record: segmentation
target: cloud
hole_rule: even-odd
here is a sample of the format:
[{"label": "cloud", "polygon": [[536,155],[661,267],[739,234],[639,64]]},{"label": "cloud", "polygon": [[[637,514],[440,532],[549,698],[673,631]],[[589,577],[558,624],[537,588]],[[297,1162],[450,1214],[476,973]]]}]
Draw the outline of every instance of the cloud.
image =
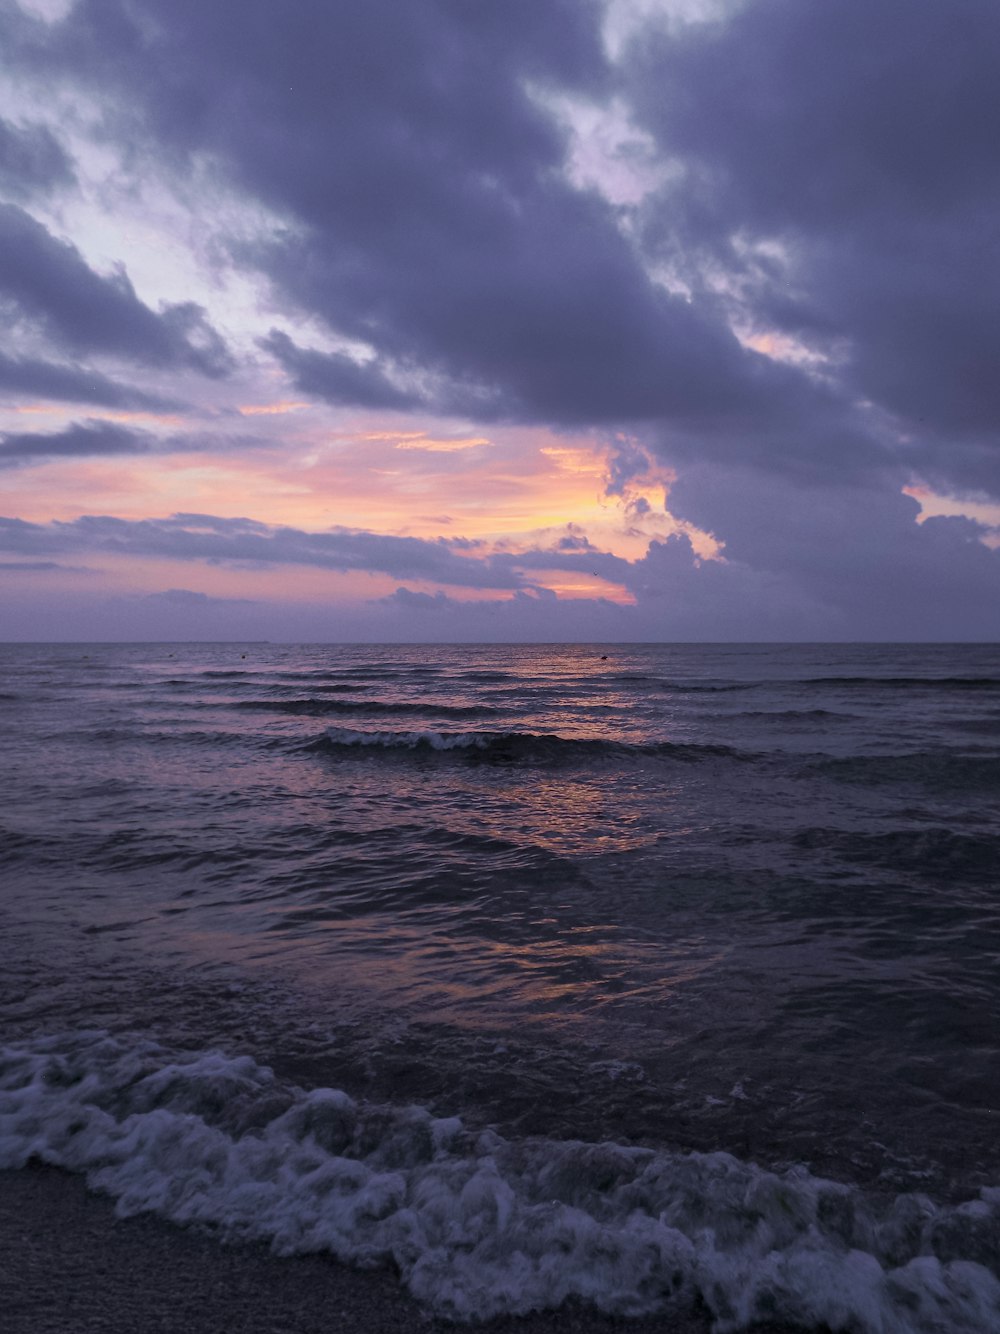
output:
[{"label": "cloud", "polygon": [[431,453],[459,453],[467,450],[490,446],[493,442],[485,436],[434,437],[424,432],[406,434],[396,438],[394,446],[397,450]]},{"label": "cloud", "polygon": [[[750,0],[713,11],[713,22],[675,23],[642,8],[618,34],[619,64],[610,63],[602,37],[603,7],[580,0],[510,0],[500,21],[492,6],[374,0],[358,9],[305,0],[278,21],[269,0],[177,0],[166,19],[153,0],[78,0],[61,21],[43,24],[8,6],[0,34],[22,69],[83,88],[102,105],[102,131],[176,170],[200,163],[276,223],[254,237],[229,235],[229,259],[267,275],[284,306],[369,349],[362,360],[305,346],[297,334],[274,329],[264,343],[303,392],[337,405],[582,427],[640,425],[672,463],[716,458],[805,479],[922,476],[937,485],[998,492],[1000,314],[990,296],[1000,280],[1000,253],[992,241],[1000,188],[992,163],[1000,116],[994,73],[1000,54],[1000,18],[993,0],[963,0],[959,14],[905,0],[848,0],[813,14],[791,0]],[[67,346],[111,341],[155,361],[190,361],[217,372],[222,352],[190,303],[155,314],[139,303],[123,275],[100,278],[67,246],[18,214],[19,300]],[[573,177],[571,132],[552,110],[560,96],[627,127],[664,184],[627,206]]]},{"label": "cloud", "polygon": [[59,433],[0,433],[0,468],[20,464],[60,457],[75,458],[97,456],[138,454],[149,452],[156,445],[156,438],[146,432],[124,427],[116,423],[93,419],[78,423],[74,423]]},{"label": "cloud", "polygon": [[0,117],[0,191],[24,199],[36,194],[47,192],[55,187],[71,185],[75,180],[73,167],[69,156],[49,128],[40,124],[28,122],[17,124]]},{"label": "cloud", "polygon": [[10,573],[28,572],[32,573],[56,571],[74,573],[94,573],[86,567],[70,565],[52,561],[1,561],[0,570]]},{"label": "cloud", "polygon": [[[378,601],[383,605],[391,607],[396,606],[421,613],[446,612],[469,604],[458,604],[441,591],[431,594],[413,591],[404,587],[399,587],[389,596]],[[481,606],[494,604],[478,604]]]},{"label": "cloud", "polygon": [[38,326],[59,346],[71,352],[86,354],[111,354],[152,367],[167,368],[187,367],[214,378],[229,372],[233,364],[221,336],[210,325],[202,308],[191,302],[163,306],[157,314],[139,300],[123,268],[105,278],[92,271],[73,244],[53,237],[43,225],[18,206],[0,204],[0,301],[6,302],[14,316]]},{"label": "cloud", "polygon": [[255,436],[229,435],[214,431],[189,430],[165,436],[100,418],[90,418],[80,422],[74,422],[59,432],[0,432],[0,467],[25,466],[59,458],[81,458],[107,456],[136,456],[184,453],[210,453],[217,456],[251,449],[261,443]]},{"label": "cloud", "polygon": [[172,588],[163,591],[147,594],[147,601],[160,602],[187,610],[206,611],[231,607],[250,607],[259,605],[256,600],[248,599],[214,597],[199,591],[176,588]]},{"label": "cloud", "polygon": [[311,406],[306,402],[302,402],[283,400],[278,402],[261,404],[249,404],[239,406],[237,410],[242,416],[279,416],[298,411]]},{"label": "cloud", "polygon": [[134,520],[86,515],[74,520],[39,524],[0,518],[0,549],[30,554],[94,551],[121,556],[153,557],[257,567],[299,565],[345,573],[379,574],[456,588],[513,591],[527,589],[537,596],[548,592],[532,584],[529,572],[558,570],[595,575],[614,583],[628,581],[630,562],[574,541],[571,545],[513,551],[491,551],[465,539],[423,539],[340,528],[319,533],[268,525],[249,519],[193,514],[176,514],[164,519]]},{"label": "cloud", "polygon": [[290,373],[298,390],[336,404],[346,404],[378,409],[403,410],[419,405],[420,395],[403,390],[395,385],[378,362],[360,363],[342,353],[324,353],[298,347],[286,333],[273,329],[267,338],[260,340],[260,345],[274,355]]},{"label": "cloud", "polygon": [[[746,606],[774,609],[792,593],[814,634],[792,634],[790,638],[923,639],[992,639],[1000,635],[1000,553],[984,545],[987,526],[965,518],[929,519],[918,525],[919,502],[901,492],[842,483],[818,485],[764,475],[749,468],[721,467],[708,463],[688,469],[671,489],[671,510],[677,517],[725,533],[727,569],[744,572]],[[712,582],[726,577],[709,563],[700,584],[707,595]],[[665,587],[662,570],[650,568],[650,576]],[[768,580],[775,586],[766,597],[760,592]],[[651,568],[662,556],[653,546]]]},{"label": "cloud", "polygon": [[[983,545],[984,526],[962,518],[935,518],[916,525],[917,501],[848,487],[811,489],[788,480],[775,492],[774,478],[705,464],[676,486],[671,498],[678,515],[699,525],[721,520],[732,534],[723,560],[700,560],[684,532],[650,543],[644,557],[630,561],[596,549],[582,539],[524,551],[497,551],[461,540],[429,540],[342,529],[313,533],[247,519],[191,514],[138,522],[97,515],[43,524],[0,518],[0,551],[35,561],[89,552],[121,560],[160,559],[225,566],[235,572],[294,566],[362,575],[376,574],[438,588],[433,592],[404,587],[384,601],[380,634],[391,636],[387,608],[400,612],[397,633],[416,634],[412,614],[433,613],[445,637],[546,637],[545,624],[559,637],[627,639],[922,639],[938,637],[987,640],[1000,634],[1000,601],[994,596],[1000,574],[1000,552]],[[535,581],[544,572],[596,576],[631,593],[636,605],[624,608],[605,598],[562,599]],[[282,618],[270,603],[260,601],[257,632],[274,636]],[[757,522],[764,495],[772,505],[767,526]],[[488,598],[451,597],[447,589],[493,594]],[[346,636],[335,624],[320,637]],[[189,591],[170,599],[179,607]]]},{"label": "cloud", "polygon": [[[247,403],[287,389],[335,407],[413,417],[362,420],[352,439],[397,439],[393,470],[412,479],[413,512],[441,509],[412,453],[450,436],[481,440],[488,424],[510,420],[627,442],[610,454],[608,492],[638,512],[660,502],[638,485],[655,450],[672,514],[718,536],[726,559],[701,562],[684,536],[654,542],[640,561],[596,550],[582,534],[525,552],[379,534],[375,515],[324,533],[194,515],[129,523],[103,516],[4,530],[17,551],[87,550],[258,567],[299,565],[415,583],[377,613],[409,626],[424,612],[440,626],[542,626],[546,606],[565,628],[585,622],[536,587],[549,570],[606,579],[632,593],[634,609],[591,609],[602,634],[813,638],[996,634],[1000,577],[982,525],[956,517],[918,522],[903,487],[920,480],[943,493],[1000,496],[1000,249],[997,245],[1000,13],[993,0],[917,6],[910,0],[849,0],[812,8],[790,0],[749,0],[712,7],[711,22],[673,22],[654,4],[619,11],[614,62],[602,42],[603,7],[580,0],[510,0],[505,5],[304,0],[279,15],[270,1],[77,0],[61,19],[40,24],[11,4],[0,9],[0,41],[24,74],[91,104],[104,143],[118,143],[123,181],[140,158],[166,192],[176,180],[211,182],[189,219],[223,269],[248,289],[267,279],[265,364],[243,370],[274,377],[266,390],[239,383]],[[48,337],[54,352],[23,348],[0,363],[2,377],[69,400],[80,375],[70,358],[120,357],[153,369],[220,375],[227,350],[198,304],[144,305],[123,269],[104,275],[22,208],[0,212],[0,279],[6,282],[8,323]],[[644,168],[626,194],[606,184],[599,155],[582,171],[577,116],[592,142],[640,146]],[[59,184],[57,159],[29,126],[14,127],[37,187]],[[501,496],[511,455],[500,447],[495,469],[456,450],[451,461]],[[318,406],[309,421],[331,423],[339,467],[351,467],[343,416]],[[40,458],[64,437],[13,436],[9,457]],[[115,384],[93,378],[92,402],[112,406]],[[89,440],[66,434],[65,454],[101,444],[96,427]],[[170,437],[155,449],[208,448],[201,439]],[[298,422],[293,448],[316,437]]]},{"label": "cloud", "polygon": [[[154,6],[79,0],[63,22],[45,28],[9,24],[9,37],[28,67],[87,80],[92,93],[119,100],[107,115],[132,137],[143,127],[150,150],[176,161],[207,158],[231,185],[286,222],[263,240],[232,242],[230,256],[265,273],[281,294],[336,334],[371,348],[369,361],[314,351],[276,330],[265,343],[303,390],[335,403],[401,410],[416,406],[480,421],[515,420],[574,426],[644,421],[664,424],[695,449],[738,453],[746,440],[765,463],[773,452],[802,453],[805,467],[827,467],[829,453],[860,454],[875,447],[837,398],[800,373],[741,346],[717,301],[691,301],[654,280],[622,225],[622,211],[594,190],[576,188],[566,174],[568,136],[532,89],[566,89],[591,98],[609,97],[614,85],[601,37],[601,7],[578,0],[517,0],[504,6],[502,24],[491,6],[400,5],[380,0],[352,10],[307,0],[281,20],[281,40],[276,44],[274,8],[264,0],[174,5],[168,23]],[[819,420],[819,444],[808,432]]]},{"label": "cloud", "polygon": [[966,0],[954,7],[895,0],[849,0],[813,8],[785,0],[751,0],[723,21],[667,30],[648,26],[635,41],[623,76],[636,116],[681,171],[646,207],[644,237],[650,252],[714,279],[746,325],[807,346],[828,359],[824,369],[840,398],[861,401],[876,433],[880,411],[893,428],[898,465],[952,488],[1000,489],[1000,310],[992,296],[1000,284],[1000,248],[995,244],[1000,182],[995,166],[1000,110],[996,71],[1000,56],[1000,11],[991,0]]},{"label": "cloud", "polygon": [[170,518],[132,521],[106,516],[83,516],[73,521],[35,524],[0,519],[0,549],[34,552],[97,551],[115,554],[255,565],[301,565],[341,572],[382,573],[415,580],[426,580],[456,587],[509,589],[525,583],[514,559],[506,555],[477,559],[456,553],[454,542],[385,535],[346,529],[312,533],[287,527],[273,527],[249,520],[197,515],[175,515]]},{"label": "cloud", "polygon": [[150,394],[116,382],[95,371],[76,366],[63,365],[29,357],[10,357],[0,351],[0,390],[22,395],[79,403],[92,403],[101,407],[169,411],[179,407],[177,401]]}]

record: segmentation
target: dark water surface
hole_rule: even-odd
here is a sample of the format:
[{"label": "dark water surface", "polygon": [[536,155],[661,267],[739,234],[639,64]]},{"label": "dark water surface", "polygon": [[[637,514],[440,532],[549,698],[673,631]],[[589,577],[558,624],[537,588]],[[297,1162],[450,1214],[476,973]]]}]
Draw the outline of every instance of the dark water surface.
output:
[{"label": "dark water surface", "polygon": [[458,1317],[530,1309],[576,1295],[627,1315],[701,1301],[725,1330],[765,1315],[879,1333],[1000,1328],[1000,653],[996,646],[229,646],[0,646],[0,1039],[0,1167],[38,1156],[85,1172],[129,1209],[212,1224],[228,1235],[265,1237],[283,1252],[328,1249],[348,1260],[395,1263],[418,1296]]}]

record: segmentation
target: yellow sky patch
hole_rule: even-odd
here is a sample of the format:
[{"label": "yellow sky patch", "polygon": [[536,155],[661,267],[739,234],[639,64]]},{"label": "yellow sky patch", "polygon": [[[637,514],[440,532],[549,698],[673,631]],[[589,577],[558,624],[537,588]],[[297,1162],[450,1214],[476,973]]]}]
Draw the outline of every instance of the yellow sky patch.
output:
[{"label": "yellow sky patch", "polygon": [[[555,549],[567,535],[587,539],[596,549],[632,561],[643,558],[651,541],[686,531],[698,555],[709,560],[720,553],[713,538],[673,519],[663,504],[674,475],[650,458],[647,472],[630,480],[619,495],[606,494],[610,445],[566,438],[537,430],[504,428],[492,438],[470,434],[453,437],[431,431],[364,431],[340,435],[337,449],[323,449],[331,433],[314,428],[264,435],[259,442],[221,452],[154,453],[110,458],[58,459],[3,473],[4,507],[30,522],[67,521],[81,514],[113,514],[130,521],[181,511],[252,520],[314,532],[338,527],[432,540],[444,536],[480,542],[475,554]],[[524,572],[524,578],[565,598],[604,597],[621,603],[632,600],[624,587],[596,575],[556,570]],[[265,596],[290,574],[279,575],[242,571],[233,586],[213,573],[208,581],[189,585],[220,595]],[[374,597],[369,575],[346,574],[337,585],[337,596],[354,586],[359,597]],[[294,574],[295,589],[330,590],[328,572]]]}]

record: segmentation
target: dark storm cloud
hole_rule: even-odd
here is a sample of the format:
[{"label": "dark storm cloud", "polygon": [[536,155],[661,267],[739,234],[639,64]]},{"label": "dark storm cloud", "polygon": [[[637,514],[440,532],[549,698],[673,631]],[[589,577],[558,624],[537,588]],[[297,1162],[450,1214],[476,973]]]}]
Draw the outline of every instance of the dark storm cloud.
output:
[{"label": "dark storm cloud", "polygon": [[[910,0],[839,0],[838,4],[804,5],[795,0],[757,0],[738,8],[726,23],[698,25],[670,34],[644,32],[629,61],[625,82],[642,121],[685,170],[684,180],[646,212],[646,240],[663,251],[717,266],[737,279],[757,321],[835,352],[838,391],[869,400],[899,418],[909,439],[900,462],[944,485],[1000,490],[1000,306],[994,296],[1000,288],[1000,172],[996,171],[1000,124],[1000,8],[991,0],[915,4]],[[733,240],[778,240],[785,253],[749,257]]]},{"label": "dark storm cloud", "polygon": [[75,179],[71,160],[51,131],[45,126],[30,122],[17,124],[0,117],[0,191],[24,199],[40,192],[46,192],[54,187],[72,184]]},{"label": "dark storm cloud", "polygon": [[60,69],[122,99],[121,132],[135,137],[140,116],[151,144],[176,164],[207,153],[227,177],[289,222],[266,243],[242,243],[236,257],[265,270],[282,291],[341,334],[371,346],[376,360],[361,364],[272,339],[271,346],[304,388],[332,401],[405,408],[418,399],[441,413],[574,424],[666,420],[701,449],[733,450],[747,436],[762,459],[795,450],[817,415],[833,443],[814,448],[806,466],[828,467],[827,454],[862,454],[873,447],[830,394],[799,373],[743,349],[713,301],[690,302],[651,281],[613,206],[595,192],[574,189],[565,176],[566,141],[551,117],[532,96],[529,85],[602,97],[613,87],[600,36],[600,9],[582,0],[511,0],[502,6],[443,0],[408,6],[385,0],[350,6],[307,0],[278,15],[269,0],[177,0],[167,15],[149,0],[79,0],[60,25],[8,19],[8,38],[24,63],[51,75]]},{"label": "dark storm cloud", "polygon": [[180,407],[177,401],[150,394],[116,382],[97,372],[77,366],[69,366],[28,357],[9,357],[0,352],[0,393],[4,392],[61,401],[94,404],[102,407],[169,411]]},{"label": "dark storm cloud", "polygon": [[725,591],[740,588],[745,605],[764,620],[784,605],[786,611],[796,607],[802,629],[789,638],[926,639],[992,639],[1000,635],[1000,552],[983,544],[989,529],[967,518],[930,518],[918,524],[919,503],[898,491],[829,482],[821,486],[746,468],[705,464],[687,469],[670,491],[671,511],[699,526],[711,523],[725,535],[726,566],[704,562],[695,581],[678,573],[676,550],[667,564],[661,544],[653,544],[646,559],[637,563],[636,588],[651,596],[658,587],[668,595],[676,582],[701,589],[702,596],[725,607]]},{"label": "dark storm cloud", "polygon": [[419,405],[420,397],[395,386],[377,362],[361,364],[341,353],[325,353],[298,347],[287,334],[273,329],[267,338],[260,340],[260,345],[275,356],[292,376],[296,389],[332,403],[401,410]]},{"label": "dark storm cloud", "polygon": [[[717,457],[803,477],[865,476],[895,487],[912,471],[943,484],[999,491],[1000,337],[998,210],[1000,11],[993,0],[916,4],[909,0],[849,0],[815,7],[792,0],[748,0],[719,22],[644,29],[621,68],[609,68],[600,39],[600,8],[579,0],[510,0],[502,6],[445,0],[337,5],[305,0],[278,14],[269,0],[176,0],[166,12],[152,0],[78,0],[61,23],[45,24],[7,4],[0,37],[23,66],[49,78],[80,80],[105,101],[108,128],[181,169],[197,156],[288,223],[264,242],[232,244],[237,260],[264,269],[283,294],[374,354],[365,361],[308,350],[276,331],[266,343],[303,390],[336,403],[581,425],[647,423],[671,458]],[[627,240],[618,209],[565,177],[566,140],[531,88],[560,89],[601,100],[616,92],[654,136],[676,171]],[[141,316],[126,279],[81,276],[63,242],[19,234],[35,285],[20,297],[68,343],[133,321],[163,356],[178,357],[178,325],[199,319],[189,306]],[[728,327],[736,313],[744,326],[801,337],[833,356],[817,375],[744,349]],[[651,281],[646,263],[667,260],[688,283],[689,300]],[[117,309],[105,318],[70,296],[80,282]],[[45,265],[60,271],[59,297],[39,283]],[[211,363],[209,340],[179,331]]]},{"label": "dark storm cloud", "polygon": [[112,354],[153,367],[188,367],[215,378],[231,369],[231,359],[221,338],[208,322],[202,308],[190,302],[164,306],[158,314],[140,301],[123,269],[105,278],[91,270],[74,244],[54,238],[33,216],[15,205],[0,205],[0,303],[8,306],[8,323],[18,316],[41,328],[56,344],[72,352]]},{"label": "dark storm cloud", "polygon": [[156,445],[156,438],[146,432],[130,429],[113,422],[90,420],[80,423],[74,423],[59,433],[0,433],[0,467],[10,466],[60,457],[78,458],[96,456],[140,454],[149,452]]}]

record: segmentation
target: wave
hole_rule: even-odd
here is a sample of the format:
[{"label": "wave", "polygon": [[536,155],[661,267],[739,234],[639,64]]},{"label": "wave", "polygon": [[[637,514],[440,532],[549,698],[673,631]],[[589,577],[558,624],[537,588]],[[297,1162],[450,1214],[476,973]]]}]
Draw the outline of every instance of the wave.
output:
[{"label": "wave", "polygon": [[[681,681],[665,678],[657,675],[634,672],[606,672],[596,678],[600,683],[623,684],[644,684],[671,691],[700,693],[701,692],[713,693],[725,691],[737,691],[757,688],[764,683],[755,681],[722,683],[718,681],[691,680]],[[593,689],[594,678],[588,675],[579,677],[580,686]]]},{"label": "wave", "polygon": [[496,716],[497,710],[487,705],[450,705],[419,701],[390,701],[371,699],[357,699],[345,700],[308,697],[292,699],[257,699],[234,702],[229,707],[241,709],[267,711],[307,716],[358,714],[418,715],[423,716],[463,719]]},{"label": "wave", "polygon": [[897,676],[829,676],[765,679],[738,681],[681,681],[649,676],[631,675],[603,676],[601,681],[638,683],[645,682],[665,691],[694,694],[748,692],[778,688],[811,687],[913,689],[935,689],[965,691],[1000,691],[1000,677],[919,677]]},{"label": "wave", "polygon": [[195,729],[174,730],[146,729],[140,727],[107,726],[88,729],[62,730],[45,738],[62,742],[69,739],[100,743],[101,747],[130,746],[156,746],[237,747],[246,745],[246,736],[239,732],[226,732]]},{"label": "wave", "polygon": [[814,767],[818,771],[839,781],[873,785],[913,785],[940,791],[978,791],[1000,786],[1000,754],[966,754],[949,750],[940,750],[881,755],[838,757],[818,761]]},{"label": "wave", "polygon": [[1000,677],[947,677],[863,676],[831,676],[803,678],[800,683],[804,685],[820,685],[850,688],[855,687],[871,688],[878,687],[897,689],[929,689],[976,691],[1000,691]]},{"label": "wave", "polygon": [[949,730],[972,733],[979,736],[1000,734],[1000,713],[995,713],[991,715],[978,714],[980,715],[961,719],[948,719],[946,724]]},{"label": "wave", "polygon": [[314,669],[299,671],[280,670],[257,673],[255,683],[263,684],[272,681],[279,686],[302,686],[321,691],[356,692],[372,689],[373,680],[377,686],[387,678],[383,672],[355,672],[344,669],[336,670]]},{"label": "wave", "polygon": [[[460,681],[471,681],[480,684],[502,684],[514,681],[520,682],[522,689],[525,683],[524,678],[515,673],[503,671],[489,670],[468,670],[455,673],[453,679]],[[535,685],[534,678],[530,684]]]},{"label": "wave", "polygon": [[6,865],[11,866],[21,860],[49,862],[57,859],[52,849],[51,839],[6,827],[0,825],[0,852]]},{"label": "wave", "polygon": [[751,759],[749,754],[724,745],[673,743],[632,744],[604,739],[582,739],[526,732],[484,731],[443,732],[431,730],[395,731],[364,731],[333,727],[304,746],[306,750],[334,754],[388,752],[403,755],[415,753],[426,756],[448,754],[474,761],[501,763],[552,763],[631,758],[651,758],[693,762],[710,758]]},{"label": "wave", "polygon": [[179,1224],[208,1225],[224,1239],[267,1242],[278,1255],[326,1252],[349,1264],[393,1266],[416,1297],[451,1318],[473,1320],[559,1307],[570,1298],[625,1316],[707,1309],[718,1331],[736,1331],[762,1319],[875,1334],[977,1334],[1000,1325],[997,1230],[1000,1225],[1000,1187],[958,1206],[939,1205],[923,1194],[904,1194],[885,1202],[797,1167],[779,1173],[723,1153],[681,1153],[610,1143],[505,1138],[419,1108],[364,1104],[333,1088],[302,1091],[246,1056],[232,1058],[216,1051],[176,1054],[146,1042],[86,1032],[0,1049],[0,1169],[20,1169],[34,1159],[84,1174],[90,1186],[114,1196],[121,1217],[149,1211]]},{"label": "wave", "polygon": [[673,692],[690,693],[708,693],[713,694],[751,691],[766,688],[769,683],[760,681],[726,683],[682,682],[651,678],[660,689]]},{"label": "wave", "polygon": [[747,710],[723,717],[729,717],[745,719],[762,719],[775,722],[801,722],[805,723],[832,719],[852,722],[857,718],[854,714],[820,708],[812,709],[764,710]]},{"label": "wave", "polygon": [[809,850],[830,851],[845,861],[873,864],[923,875],[995,880],[1000,859],[1000,836],[965,834],[943,827],[934,826],[871,833],[825,828],[811,828],[800,831],[793,839],[795,846]]}]

